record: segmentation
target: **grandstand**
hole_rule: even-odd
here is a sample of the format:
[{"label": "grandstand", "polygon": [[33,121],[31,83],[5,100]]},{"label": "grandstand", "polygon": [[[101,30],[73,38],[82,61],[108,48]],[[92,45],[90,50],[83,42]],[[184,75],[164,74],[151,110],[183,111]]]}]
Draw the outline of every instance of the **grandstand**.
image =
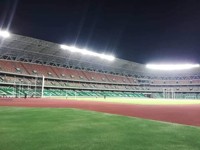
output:
[{"label": "grandstand", "polygon": [[199,99],[200,97],[200,71],[198,67],[189,71],[176,71],[172,73],[150,70],[145,67],[145,65],[116,58],[114,61],[106,61],[102,59],[93,59],[93,57],[89,55],[78,55],[69,51],[65,51],[61,49],[59,44],[54,43],[19,35],[12,34],[10,38],[4,39],[1,41],[0,54],[0,95],[3,97],[24,97],[25,95],[29,97],[72,97],[76,96],[83,97],[123,97],[146,98],[154,98]]}]

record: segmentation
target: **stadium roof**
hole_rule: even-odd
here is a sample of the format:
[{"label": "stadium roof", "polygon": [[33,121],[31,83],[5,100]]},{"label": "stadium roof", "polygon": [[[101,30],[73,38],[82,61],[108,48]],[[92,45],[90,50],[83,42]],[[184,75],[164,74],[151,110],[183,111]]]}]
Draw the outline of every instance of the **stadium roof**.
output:
[{"label": "stadium roof", "polygon": [[58,66],[63,67],[84,68],[87,69],[96,70],[109,71],[117,73],[127,73],[132,70],[139,70],[144,65],[136,63],[120,59],[115,59],[115,61],[111,61],[111,62],[103,60],[104,59],[97,59],[92,56],[78,54],[76,53],[72,53],[68,51],[64,51],[60,48],[60,44],[44,41],[42,40],[15,34],[11,34],[11,37],[7,39],[2,39],[1,43],[0,52],[0,59],[5,59],[35,63]]},{"label": "stadium roof", "polygon": [[[94,70],[104,72],[111,72],[119,74],[129,75],[138,74],[154,74],[155,71],[150,70],[146,69],[145,65],[117,58],[113,61],[106,61],[102,59],[97,59],[92,56],[88,55],[80,55],[76,53],[72,53],[69,51],[65,51],[60,48],[60,44],[58,44],[42,40],[15,34],[11,34],[9,38],[0,40],[1,43],[0,48],[0,59],[5,59],[9,60],[22,61],[26,62],[43,64],[56,66],[60,67],[79,68],[79,69]],[[193,72],[199,72],[199,69],[194,69]],[[160,74],[167,74],[162,72],[156,72]]]}]

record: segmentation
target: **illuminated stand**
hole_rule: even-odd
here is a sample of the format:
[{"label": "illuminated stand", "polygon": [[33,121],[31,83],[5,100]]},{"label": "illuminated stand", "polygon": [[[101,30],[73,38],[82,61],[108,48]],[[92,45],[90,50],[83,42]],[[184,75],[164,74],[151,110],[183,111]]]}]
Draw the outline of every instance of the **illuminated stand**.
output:
[{"label": "illuminated stand", "polygon": [[[185,64],[148,64],[147,63],[146,68],[153,70],[162,71],[174,71],[187,70],[197,68],[199,68],[200,66],[199,64],[191,64],[187,63]],[[175,98],[175,93],[173,88],[163,88],[163,98],[168,99],[175,99],[176,97]]]},{"label": "illuminated stand", "polygon": [[163,88],[163,98],[166,99],[175,99],[175,93],[173,88]]}]

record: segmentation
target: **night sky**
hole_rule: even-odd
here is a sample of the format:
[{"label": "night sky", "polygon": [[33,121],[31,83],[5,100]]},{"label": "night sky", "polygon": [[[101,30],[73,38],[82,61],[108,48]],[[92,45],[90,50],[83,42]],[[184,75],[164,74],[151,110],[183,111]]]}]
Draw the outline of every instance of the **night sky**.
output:
[{"label": "night sky", "polygon": [[62,0],[17,0],[0,0],[0,22],[1,28],[8,28],[10,32],[62,44],[75,45],[81,48],[85,47],[98,52],[102,52],[113,53],[116,57],[140,63],[159,62],[190,62],[199,63],[200,57],[200,0]]}]

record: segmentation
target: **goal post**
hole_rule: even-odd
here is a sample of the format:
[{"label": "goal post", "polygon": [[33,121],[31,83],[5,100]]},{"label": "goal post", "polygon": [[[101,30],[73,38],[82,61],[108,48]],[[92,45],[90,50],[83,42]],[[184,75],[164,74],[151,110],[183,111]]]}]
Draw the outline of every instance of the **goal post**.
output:
[{"label": "goal post", "polygon": [[44,96],[44,89],[45,81],[45,77],[43,74],[42,76],[38,76],[36,77],[35,86],[35,95],[36,97],[40,97],[43,98]]},{"label": "goal post", "polygon": [[174,89],[172,88],[163,88],[163,98],[166,99],[175,99],[175,95],[176,97]]},{"label": "goal post", "polygon": [[43,74],[42,79],[42,85],[41,98],[45,97],[44,96],[44,86],[45,78]]}]

